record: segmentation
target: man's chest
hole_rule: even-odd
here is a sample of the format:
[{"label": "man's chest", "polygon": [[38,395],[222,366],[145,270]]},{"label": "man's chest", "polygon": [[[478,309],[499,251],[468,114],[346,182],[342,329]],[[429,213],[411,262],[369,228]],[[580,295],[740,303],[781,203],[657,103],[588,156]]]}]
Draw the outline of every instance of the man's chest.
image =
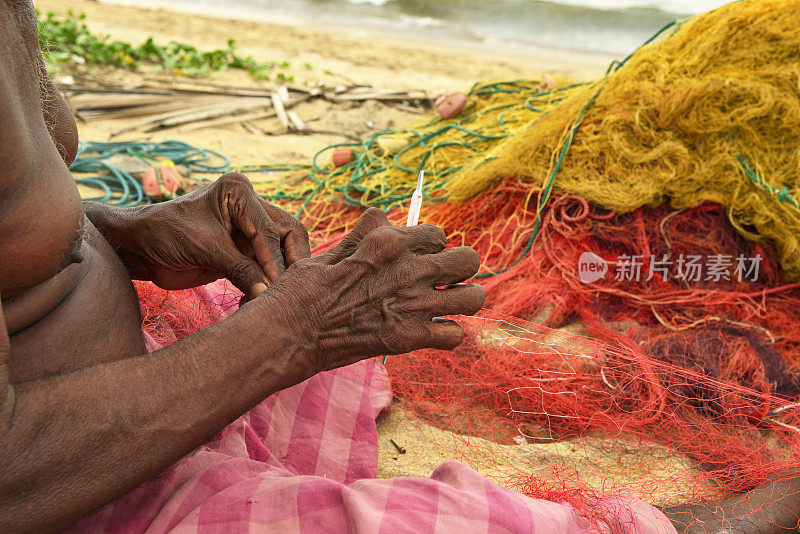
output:
[{"label": "man's chest", "polygon": [[138,299],[125,270],[109,245],[88,221],[81,249],[82,261],[69,266],[47,281],[3,301],[3,308],[10,336],[11,346],[9,368],[12,380],[20,382],[39,377],[67,372],[91,365],[144,354],[145,350],[141,332]]}]

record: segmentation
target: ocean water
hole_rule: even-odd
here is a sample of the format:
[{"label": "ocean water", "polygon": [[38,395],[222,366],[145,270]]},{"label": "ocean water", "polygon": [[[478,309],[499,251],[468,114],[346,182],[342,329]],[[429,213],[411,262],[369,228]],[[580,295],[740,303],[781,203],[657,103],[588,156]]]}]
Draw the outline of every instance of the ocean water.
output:
[{"label": "ocean water", "polygon": [[[190,3],[200,12],[205,5],[211,12],[227,8],[232,13],[247,10],[260,18],[279,22],[306,21],[315,24],[367,28],[373,31],[385,30],[430,38],[445,37],[490,44],[503,44],[519,47],[533,46],[617,54],[627,54],[665,24],[676,18],[709,10],[728,3],[722,0],[205,0],[195,0]],[[187,0],[160,0],[160,5],[185,4]]]}]

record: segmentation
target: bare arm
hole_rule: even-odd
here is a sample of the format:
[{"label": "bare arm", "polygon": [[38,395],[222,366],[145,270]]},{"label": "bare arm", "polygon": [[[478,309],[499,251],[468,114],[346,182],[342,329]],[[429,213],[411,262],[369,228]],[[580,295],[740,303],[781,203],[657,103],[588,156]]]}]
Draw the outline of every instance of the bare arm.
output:
[{"label": "bare arm", "polygon": [[[435,289],[465,280],[478,270],[478,254],[467,248],[445,250],[445,233],[429,224],[409,229],[393,229],[381,212],[369,211],[339,247],[319,257],[298,259],[283,272],[281,248],[289,260],[307,255],[302,233],[286,221],[285,230],[278,228],[281,215],[248,201],[254,197],[241,177],[230,177],[224,182],[242,192],[237,196],[228,188],[217,206],[223,232],[210,237],[220,242],[243,235],[251,241],[208,264],[190,256],[176,266],[173,252],[183,257],[186,248],[161,248],[145,258],[127,258],[149,278],[174,287],[190,285],[225,272],[229,265],[237,265],[231,277],[244,289],[259,295],[223,322],[162,350],[42,378],[15,380],[8,367],[20,353],[10,350],[5,317],[0,309],[0,532],[49,531],[64,527],[157,474],[273,392],[286,388],[322,371],[381,354],[397,354],[424,347],[452,348],[462,340],[463,331],[453,322],[432,322],[433,317],[476,312],[483,304],[483,289],[473,285]],[[10,311],[9,298],[56,276],[84,214],[75,184],[51,138],[45,123],[38,91],[36,29],[30,2],[0,2],[0,283]],[[124,244],[125,236],[98,207],[93,216],[103,232],[128,254],[167,240],[142,231],[145,241]],[[51,340],[63,335],[78,339],[76,332],[46,332]],[[189,267],[191,276],[174,278],[169,273]],[[270,218],[277,231],[263,229],[268,223],[262,212]],[[175,205],[194,211],[184,203],[197,198],[190,196]],[[83,272],[92,277],[90,258]]]},{"label": "bare arm", "polygon": [[[282,314],[267,297],[251,303],[226,321],[152,354],[87,368],[73,373],[14,385],[7,381],[8,342],[4,323],[0,376],[3,398],[0,409],[0,531],[51,529],[65,525],[117,497],[156,474],[206,440],[223,427],[270,394],[297,383],[313,374],[310,366],[303,363],[303,342],[281,323]],[[267,325],[264,316],[273,319]]]}]

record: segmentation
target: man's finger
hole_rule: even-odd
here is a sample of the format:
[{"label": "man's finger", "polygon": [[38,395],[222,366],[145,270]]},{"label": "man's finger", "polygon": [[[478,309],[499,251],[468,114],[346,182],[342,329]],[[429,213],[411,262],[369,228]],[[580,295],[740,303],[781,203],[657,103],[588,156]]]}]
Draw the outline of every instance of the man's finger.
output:
[{"label": "man's finger", "polygon": [[351,232],[335,247],[323,255],[330,264],[335,264],[352,255],[360,243],[369,233],[378,228],[386,226],[392,226],[383,211],[376,208],[370,208],[364,212]]},{"label": "man's finger", "polygon": [[275,225],[255,193],[251,193],[242,199],[237,199],[230,208],[230,215],[233,226],[243,233],[250,242],[257,261],[270,283],[274,282],[285,270],[285,262],[281,248],[281,237]]},{"label": "man's finger", "polygon": [[485,291],[483,287],[477,284],[460,284],[435,290],[431,299],[429,309],[433,316],[454,315],[473,315],[479,311],[483,306],[485,299]]},{"label": "man's finger", "polygon": [[453,349],[462,343],[465,337],[465,334],[461,326],[451,320],[440,318],[435,318],[428,324],[429,340],[428,347],[443,350],[449,350]]},{"label": "man's finger", "polygon": [[422,315],[429,318],[453,315],[474,315],[482,308],[485,300],[485,291],[483,287],[477,284],[456,284],[440,289],[432,289],[423,296],[400,304],[397,309],[402,314]]},{"label": "man's finger", "polygon": [[434,254],[440,252],[445,249],[447,243],[445,232],[437,226],[429,223],[399,229],[403,233],[409,238],[409,247],[411,251],[421,254]]},{"label": "man's finger", "polygon": [[308,233],[306,229],[298,220],[282,209],[267,202],[261,198],[262,204],[275,225],[281,238],[283,246],[285,263],[288,266],[301,259],[310,257],[311,254]]},{"label": "man's finger", "polygon": [[213,268],[230,281],[249,298],[253,298],[266,291],[267,286],[262,268],[257,262],[243,255],[231,245],[231,251],[220,255]]},{"label": "man's finger", "polygon": [[443,286],[462,282],[470,278],[476,274],[480,266],[480,259],[476,251],[470,247],[455,247],[439,253],[420,258],[428,261],[430,266],[428,278],[434,286]]}]

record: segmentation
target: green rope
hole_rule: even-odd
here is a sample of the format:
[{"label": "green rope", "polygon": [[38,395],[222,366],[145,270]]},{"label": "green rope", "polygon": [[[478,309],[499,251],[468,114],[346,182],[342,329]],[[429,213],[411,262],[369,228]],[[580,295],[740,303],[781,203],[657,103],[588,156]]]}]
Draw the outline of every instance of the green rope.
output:
[{"label": "green rope", "polygon": [[[376,132],[359,143],[343,143],[326,147],[315,154],[307,172],[287,185],[294,186],[307,180],[309,187],[300,192],[284,191],[279,181],[275,191],[265,194],[265,198],[276,200],[298,200],[305,207],[319,194],[325,182],[326,194],[335,193],[338,201],[353,207],[377,207],[389,212],[407,203],[414,188],[404,183],[398,186],[382,183],[366,184],[367,179],[393,168],[414,176],[421,170],[426,170],[426,183],[423,194],[427,202],[442,202],[448,198],[442,189],[447,177],[462,169],[457,166],[447,166],[430,169],[430,162],[437,150],[457,146],[469,151],[480,152],[484,150],[483,145],[508,137],[510,121],[504,116],[507,112],[540,101],[559,102],[562,98],[560,94],[566,87],[542,93],[537,82],[528,80],[518,80],[484,84],[477,84],[469,91],[469,95],[489,95],[499,93],[520,94],[519,102],[500,105],[475,111],[477,105],[468,106],[457,121],[433,118],[419,129],[390,129]],[[340,147],[354,148],[355,160],[341,167],[331,168],[320,164],[321,154]],[[394,136],[410,138],[409,142],[389,159],[382,158],[381,140]],[[477,129],[470,126],[471,121],[491,113],[496,119]],[[412,149],[419,152],[410,163],[405,157]],[[449,141],[438,141],[447,133]],[[330,180],[345,175],[347,180]],[[332,183],[343,184],[332,187]]]},{"label": "green rope", "polygon": [[787,188],[783,187],[779,189],[765,181],[747,162],[743,156],[739,155],[737,158],[744,175],[754,183],[758,187],[777,197],[779,202],[787,202],[800,212],[800,203],[792,197]]},{"label": "green rope", "polygon": [[[156,164],[160,161],[169,160],[175,164],[185,166],[190,172],[209,173],[219,173],[226,172],[230,166],[228,159],[215,151],[200,148],[178,141],[168,141],[160,143],[119,142],[85,142],[80,144],[76,157],[70,168],[70,172],[90,174],[94,175],[75,179],[76,183],[98,190],[102,194],[85,200],[101,202],[123,206],[133,206],[152,203],[154,200],[145,194],[140,182],[130,173],[111,164],[106,161],[115,156],[125,156],[137,159],[150,165]],[[160,183],[160,168],[157,174]]]}]

